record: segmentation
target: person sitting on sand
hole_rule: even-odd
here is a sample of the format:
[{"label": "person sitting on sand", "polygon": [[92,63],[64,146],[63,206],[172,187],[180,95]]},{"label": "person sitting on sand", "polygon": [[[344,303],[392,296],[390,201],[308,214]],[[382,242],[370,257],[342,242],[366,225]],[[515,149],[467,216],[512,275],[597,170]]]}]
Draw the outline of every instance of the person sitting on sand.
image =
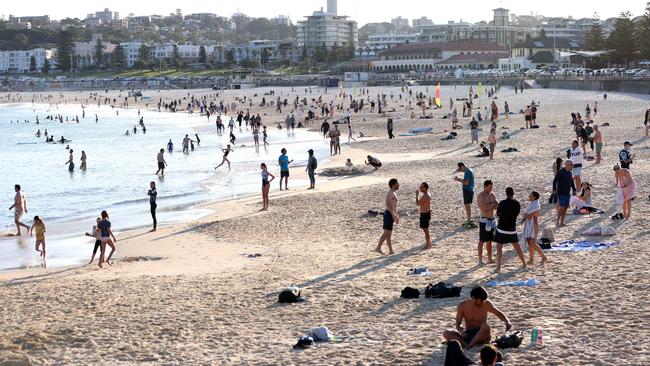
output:
[{"label": "person sitting on sand", "polygon": [[585,208],[593,207],[592,204],[592,198],[591,187],[588,182],[583,182],[581,186],[581,191],[580,195],[575,196],[571,196],[570,201],[570,206],[575,206],[575,209],[578,210]]},{"label": "person sitting on sand", "polygon": [[475,157],[488,157],[490,156],[490,152],[486,147],[484,143],[481,143],[480,146],[481,152]]},{"label": "person sitting on sand", "polygon": [[368,155],[365,164],[374,167],[374,169],[375,171],[379,169],[382,165],[381,161],[375,157]]},{"label": "person sitting on sand", "polygon": [[[36,233],[35,250],[39,252],[40,256],[45,260],[46,254],[46,246],[45,239],[46,227],[42,220],[37,216],[35,216],[33,225],[29,229],[30,238],[34,232]],[[38,249],[42,244],[42,250]]]},{"label": "person sitting on sand", "polygon": [[[448,341],[456,340],[460,342],[469,349],[478,344],[488,343],[491,339],[491,329],[487,322],[487,316],[490,312],[506,324],[506,332],[510,330],[512,326],[506,315],[493,305],[493,304],[488,298],[488,294],[483,287],[477,286],[472,289],[470,293],[470,299],[460,303],[457,307],[455,330],[448,330],[443,333],[443,337]],[[464,320],[465,328],[461,327]]]},{"label": "person sitting on sand", "polygon": [[353,164],[351,160],[351,159],[348,158],[345,165],[348,173],[351,173],[353,168]]},{"label": "person sitting on sand", "polygon": [[399,224],[399,216],[397,212],[397,204],[398,200],[395,192],[399,189],[399,184],[397,179],[394,178],[390,179],[388,184],[390,189],[386,196],[385,202],[386,204],[386,209],[383,214],[383,232],[380,238],[377,246],[375,250],[378,253],[384,255],[384,253],[381,249],[384,241],[388,244],[389,254],[394,254],[391,241],[394,224]]},{"label": "person sitting on sand", "polygon": [[489,345],[485,344],[481,349],[479,355],[482,366],[504,366],[502,362],[502,357],[501,353],[497,351],[493,345]]},{"label": "person sitting on sand", "polygon": [[[419,227],[423,230],[425,237],[425,245],[424,249],[431,249],[432,247],[430,236],[429,228],[431,217],[430,203],[431,199],[428,192],[429,186],[427,182],[422,182],[418,190],[416,190],[416,205],[418,205],[420,214],[420,220]],[[420,192],[422,195],[420,198]]]}]

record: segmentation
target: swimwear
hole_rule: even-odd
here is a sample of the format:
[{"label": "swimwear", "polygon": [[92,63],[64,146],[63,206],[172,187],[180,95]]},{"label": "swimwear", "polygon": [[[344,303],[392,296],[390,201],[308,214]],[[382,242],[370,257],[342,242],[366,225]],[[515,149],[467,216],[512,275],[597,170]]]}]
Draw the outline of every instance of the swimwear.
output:
[{"label": "swimwear", "polygon": [[383,215],[383,229],[392,231],[394,226],[394,220],[392,215],[390,211],[386,210]]},{"label": "swimwear", "polygon": [[481,217],[479,220],[479,241],[482,242],[492,242],[494,238],[495,228],[495,226],[492,226],[492,229],[488,231],[486,228],[488,219],[489,220],[494,220],[487,218]]},{"label": "swimwear", "polygon": [[480,330],[480,328],[470,328],[465,330],[465,336],[463,339],[463,341],[467,344],[471,343],[472,341],[479,332]]},{"label": "swimwear", "polygon": [[419,226],[421,229],[425,229],[429,228],[430,224],[431,216],[431,212],[427,212],[425,213],[420,213]]}]

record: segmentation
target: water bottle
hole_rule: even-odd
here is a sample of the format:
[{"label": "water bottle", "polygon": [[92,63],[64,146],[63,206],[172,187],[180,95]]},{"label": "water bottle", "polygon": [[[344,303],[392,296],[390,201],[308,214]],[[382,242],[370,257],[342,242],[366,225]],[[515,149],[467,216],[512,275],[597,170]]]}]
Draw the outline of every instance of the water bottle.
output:
[{"label": "water bottle", "polygon": [[538,339],[538,329],[539,328],[535,327],[532,329],[531,336],[531,345],[534,344],[536,344]]},{"label": "water bottle", "polygon": [[543,346],[543,342],[542,329],[540,328],[538,329],[537,344],[537,348],[542,348]]}]

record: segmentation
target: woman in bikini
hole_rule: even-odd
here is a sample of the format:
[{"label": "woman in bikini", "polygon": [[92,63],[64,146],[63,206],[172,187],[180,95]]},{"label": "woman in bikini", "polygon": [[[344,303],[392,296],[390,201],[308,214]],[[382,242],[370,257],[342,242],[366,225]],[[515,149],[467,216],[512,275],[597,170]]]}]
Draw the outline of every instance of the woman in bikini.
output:
[{"label": "woman in bikini", "polygon": [[[42,220],[37,216],[35,216],[33,225],[30,227],[29,232],[30,236],[33,236],[33,232],[36,232],[35,250],[39,252],[40,256],[45,260],[46,254],[46,244],[45,239],[46,227]],[[38,248],[42,245],[42,250]]]},{"label": "woman in bikini", "polygon": [[215,167],[215,171],[216,170],[225,163],[229,164],[228,165],[228,169],[230,170],[230,162],[227,157],[228,157],[228,155],[231,151],[235,151],[231,148],[230,144],[229,146],[228,144],[226,149],[222,149],[223,155],[224,153],[222,161],[219,165]]},{"label": "woman in bikini", "polygon": [[[260,166],[261,171],[262,183],[263,209],[262,207],[261,211],[267,211],[269,204],[269,200],[268,196],[270,188],[270,184],[275,178],[275,176],[269,172],[268,172],[266,164],[262,163]],[[269,176],[271,178],[269,181]]]}]

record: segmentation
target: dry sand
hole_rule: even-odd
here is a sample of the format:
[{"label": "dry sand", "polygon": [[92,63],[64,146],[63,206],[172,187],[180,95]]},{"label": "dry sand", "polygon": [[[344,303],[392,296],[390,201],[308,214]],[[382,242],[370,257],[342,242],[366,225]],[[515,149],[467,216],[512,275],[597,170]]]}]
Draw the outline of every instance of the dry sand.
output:
[{"label": "dry sand", "polygon": [[[505,99],[516,112],[532,99],[542,102],[538,114],[539,130],[522,130],[523,115],[514,115],[498,124],[510,127],[511,139],[498,141],[497,150],[515,146],[520,153],[497,153],[494,162],[474,157],[477,147],[469,145],[469,128],[461,129],[457,140],[440,141],[451,121],[436,109],[433,120],[396,119],[396,134],[414,127],[433,127],[436,134],[386,140],[385,118],[367,113],[351,116],[354,129],[370,137],[343,148],[343,154],[318,170],[340,168],[348,156],[364,174],[334,177],[318,177],[317,190],[279,192],[273,182],[270,211],[260,213],[261,197],[255,196],[208,205],[216,214],[195,222],[164,227],[155,233],[128,231],[118,238],[118,258],[113,267],[101,270],[95,266],[0,273],[0,364],[198,364],[441,365],[444,359],[441,331],[453,327],[456,303],[469,297],[470,288],[490,280],[524,280],[535,276],[541,284],[534,288],[488,288],[491,300],[508,315],[516,330],[529,331],[534,325],[544,329],[544,349],[528,348],[528,332],[522,348],[504,351],[506,365],[640,365],[649,363],[650,280],[648,268],[648,215],[649,145],[639,128],[649,97],[611,93],[607,102],[597,93],[554,90],[527,90],[522,96],[505,87],[499,94],[499,108]],[[600,107],[595,122],[612,124],[603,128],[605,162],[599,166],[587,161],[582,176],[593,185],[594,205],[606,211],[603,215],[569,216],[567,227],[555,231],[556,239],[582,238],[580,231],[598,224],[613,224],[623,245],[602,251],[583,253],[549,253],[550,263],[520,271],[518,260],[507,247],[503,272],[496,275],[493,266],[476,266],[477,230],[460,229],[463,218],[460,186],[451,180],[457,161],[464,161],[475,170],[477,192],[484,179],[493,179],[498,199],[504,198],[505,186],[512,186],[523,205],[529,190],[543,192],[552,180],[551,163],[567,149],[573,137],[568,116],[597,100]],[[637,158],[632,170],[638,186],[632,219],[613,223],[614,199],[612,165],[624,140],[634,141]],[[396,255],[382,257],[372,252],[381,231],[381,219],[367,215],[367,210],[382,210],[387,181],[394,176],[401,181],[399,209],[402,220],[394,232]],[[432,250],[422,251],[423,236],[418,224],[414,192],[421,181],[429,182],[433,199]],[[422,287],[442,280],[464,286],[461,298],[404,300],[398,297],[404,286]],[[344,341],[319,345],[301,352],[290,349],[299,335],[318,325],[325,325]],[[308,301],[297,305],[276,304],[278,291],[293,283],[301,287]],[[364,156],[370,153],[384,161],[383,168],[375,172],[361,164]],[[426,265],[433,274],[428,278],[406,277],[408,268]],[[541,225],[552,227],[555,217],[553,208],[543,203]],[[385,89],[395,95],[393,117],[410,115],[399,104],[399,88]],[[467,87],[442,89],[445,108],[450,95],[464,97]],[[261,96],[264,90],[226,92],[224,97],[257,93]],[[503,332],[503,325],[494,317],[488,319],[496,333]],[[62,94],[70,103],[88,92]],[[188,91],[171,91],[160,95],[178,98]],[[270,124],[274,107],[266,107],[265,123]],[[480,139],[487,140],[486,121]],[[190,91],[196,96],[213,91]],[[380,89],[370,88],[373,98]]]}]

